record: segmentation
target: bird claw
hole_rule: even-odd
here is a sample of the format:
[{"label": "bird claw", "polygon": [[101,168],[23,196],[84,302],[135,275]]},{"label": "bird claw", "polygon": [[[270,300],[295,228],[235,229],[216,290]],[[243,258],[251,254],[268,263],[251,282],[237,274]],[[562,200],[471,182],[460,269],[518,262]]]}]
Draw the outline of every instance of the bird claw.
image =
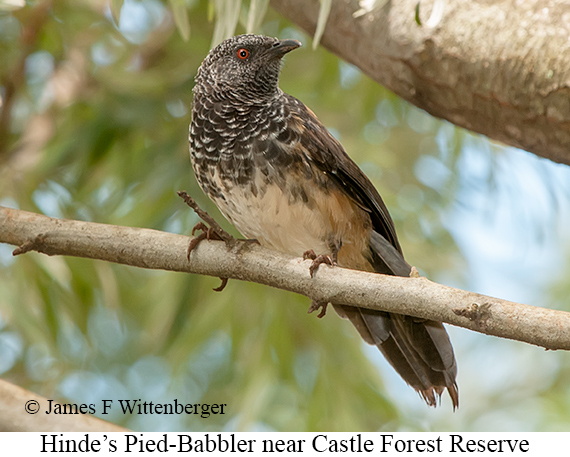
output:
[{"label": "bird claw", "polygon": [[303,255],[303,260],[309,259],[313,261],[309,269],[310,274],[311,278],[314,277],[314,273],[318,268],[322,264],[326,264],[330,266],[336,266],[336,261],[328,255],[316,255],[313,250],[306,250]]},{"label": "bird claw", "polygon": [[[213,228],[207,226],[202,222],[198,222],[193,228],[191,233],[193,237],[196,231],[201,231],[201,233],[190,241],[187,250],[187,259],[190,260],[190,255],[192,251],[196,248],[201,241],[206,240],[219,240],[223,241],[221,237],[215,232]],[[220,278],[222,282],[217,288],[213,288],[214,291],[221,292],[226,286],[228,282],[228,278]]]},{"label": "bird claw", "polygon": [[[230,234],[223,230],[216,220],[205,211],[200,208],[193,198],[188,195],[185,191],[176,192],[184,201],[189,207],[193,209],[196,214],[209,225],[211,230],[216,234],[218,238],[208,238],[211,239],[219,239],[225,241],[227,245],[235,240]],[[206,227],[203,223],[199,223],[194,229],[193,232],[199,228]]]},{"label": "bird claw", "polygon": [[194,227],[191,233],[193,237],[196,231],[201,231],[201,233],[190,241],[187,251],[187,258],[189,261],[191,252],[196,248],[201,241],[206,240],[222,240],[222,238],[215,232],[213,228],[207,226],[202,222],[198,222]]},{"label": "bird claw", "polygon": [[228,278],[218,278],[222,281],[220,286],[216,287],[218,288],[213,288],[213,290],[217,292],[221,292],[226,286],[228,282]]},{"label": "bird claw", "polygon": [[319,318],[323,318],[326,314],[328,303],[329,302],[318,302],[314,300],[313,300],[308,310],[308,314],[310,314],[320,309],[321,309],[320,313],[316,316]]},{"label": "bird claw", "polygon": [[303,260],[312,259],[310,260],[315,260],[317,256],[313,249],[309,249],[303,253]]}]

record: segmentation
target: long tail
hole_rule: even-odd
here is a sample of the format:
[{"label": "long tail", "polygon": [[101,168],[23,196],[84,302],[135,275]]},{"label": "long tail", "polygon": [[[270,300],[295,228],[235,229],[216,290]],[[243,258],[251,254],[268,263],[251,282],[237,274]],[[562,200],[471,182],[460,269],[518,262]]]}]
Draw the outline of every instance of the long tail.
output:
[{"label": "long tail", "polygon": [[[451,342],[442,323],[402,315],[342,305],[334,308],[340,315],[349,319],[366,342],[377,346],[389,362],[405,381],[417,391],[429,406],[435,406],[443,391],[447,388],[455,409],[459,406],[458,390],[456,382],[457,367]],[[374,232],[371,239],[372,265],[377,272],[408,277],[411,269],[397,250],[382,237]]]},{"label": "long tail", "polygon": [[340,315],[349,319],[366,342],[377,346],[389,362],[405,381],[417,391],[430,406],[436,406],[437,401],[447,387],[455,409],[459,404],[458,391],[455,379],[457,370],[452,346],[447,333],[441,323],[427,320],[421,320],[408,316],[346,306],[334,306]]}]

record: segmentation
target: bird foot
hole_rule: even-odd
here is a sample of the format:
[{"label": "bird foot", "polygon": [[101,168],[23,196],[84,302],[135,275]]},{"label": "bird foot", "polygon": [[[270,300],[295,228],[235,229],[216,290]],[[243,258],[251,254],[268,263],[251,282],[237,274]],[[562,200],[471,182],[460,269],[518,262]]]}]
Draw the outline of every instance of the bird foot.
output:
[{"label": "bird foot", "polygon": [[314,277],[314,273],[322,263],[326,264],[330,266],[335,266],[337,262],[331,256],[327,255],[316,255],[313,250],[306,250],[303,255],[303,260],[309,259],[313,261],[309,269],[310,275],[312,277]]},{"label": "bird foot", "polygon": [[[199,243],[205,239],[209,241],[210,240],[222,240],[222,238],[216,233],[212,227],[207,227],[204,223],[200,222],[196,224],[192,230],[192,237],[198,229],[201,233],[197,236],[192,239],[189,244],[187,250],[187,259],[190,260],[190,255],[193,250],[197,247]],[[213,288],[214,291],[221,292],[226,286],[228,282],[228,278],[220,278],[222,284],[216,288]]]},{"label": "bird foot", "polygon": [[218,287],[211,289],[217,292],[220,292],[225,289],[226,286],[228,282],[228,278],[219,278],[221,281],[220,287],[219,285]]},{"label": "bird foot", "polygon": [[325,317],[327,309],[328,303],[329,302],[320,302],[313,300],[308,310],[308,314],[310,314],[320,309],[321,309],[320,313],[316,316],[319,318]]},{"label": "bird foot", "polygon": [[[235,238],[225,231],[221,227],[215,220],[212,216],[211,216],[205,211],[200,208],[193,198],[188,195],[185,191],[176,192],[184,201],[190,208],[192,208],[201,219],[210,226],[210,230],[217,235],[218,238],[213,238],[211,234],[208,239],[217,239],[221,240],[225,242],[229,245],[235,243]],[[203,223],[201,227],[197,228],[200,224],[200,223],[193,229],[193,234],[195,230],[202,229]]]},{"label": "bird foot", "polygon": [[201,241],[206,240],[222,240],[222,238],[216,233],[212,227],[207,226],[202,222],[198,222],[191,231],[193,237],[196,231],[201,231],[201,233],[190,241],[187,251],[187,258],[189,261],[191,252],[196,248]]},{"label": "bird foot", "polygon": [[[210,225],[210,227],[206,226],[202,221],[195,225],[191,233],[193,237],[195,233],[198,229],[201,233],[190,241],[187,250],[187,259],[190,260],[190,254],[198,245],[202,240],[220,240],[225,242],[229,246],[235,243],[235,239],[221,228],[217,222],[205,211],[200,208],[193,198],[188,195],[185,191],[179,191],[178,194],[185,202],[189,206],[193,209],[200,218]],[[220,278],[221,282],[220,286],[212,290],[216,291],[222,291],[226,286],[228,282],[228,278]]]}]

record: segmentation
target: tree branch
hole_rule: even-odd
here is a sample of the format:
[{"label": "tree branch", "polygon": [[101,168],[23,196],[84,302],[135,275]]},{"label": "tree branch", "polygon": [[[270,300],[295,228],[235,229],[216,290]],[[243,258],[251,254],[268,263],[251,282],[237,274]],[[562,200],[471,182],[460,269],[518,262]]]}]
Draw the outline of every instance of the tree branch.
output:
[{"label": "tree branch", "polygon": [[[47,399],[0,379],[0,431],[21,432],[124,432],[126,429],[87,414],[44,414],[50,407]],[[52,402],[52,408],[58,403]]]},{"label": "tree branch", "polygon": [[[568,3],[560,0],[521,1],[507,0],[492,2],[485,0],[444,0],[442,17],[434,25],[429,19],[434,4],[434,0],[422,0],[420,4],[421,27],[415,20],[415,10],[418,0],[402,0],[385,2],[384,6],[354,17],[354,13],[362,9],[358,0],[334,0],[321,42],[327,48],[403,98],[434,115],[466,128],[561,163],[570,164],[570,77],[570,26],[566,19]],[[270,0],[276,10],[311,34],[315,31],[320,5],[319,0]]]},{"label": "tree branch", "polygon": [[312,279],[308,273],[311,262],[265,249],[252,243],[237,243],[229,252],[224,241],[203,241],[191,254],[189,261],[186,256],[189,237],[147,229],[125,227],[69,220],[62,220],[0,206],[0,242],[20,246],[16,254],[32,250],[51,255],[68,255],[107,261],[144,268],[168,270],[250,281],[302,294],[318,302],[330,302],[336,304],[347,304],[440,321],[483,333],[526,342],[549,349],[570,349],[570,313],[520,304],[440,285],[423,278],[407,278],[383,275],[334,267],[321,266]]}]

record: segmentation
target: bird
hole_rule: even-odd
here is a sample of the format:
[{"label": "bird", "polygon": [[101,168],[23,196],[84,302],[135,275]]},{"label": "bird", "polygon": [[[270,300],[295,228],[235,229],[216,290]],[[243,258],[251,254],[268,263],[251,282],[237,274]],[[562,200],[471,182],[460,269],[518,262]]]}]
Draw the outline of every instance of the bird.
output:
[{"label": "bird", "polygon": [[[296,40],[246,34],[226,39],[209,52],[196,72],[189,137],[191,162],[198,184],[224,215],[246,239],[257,240],[262,246],[295,256],[319,254],[311,268],[323,262],[357,270],[408,277],[413,269],[405,260],[390,214],[376,188],[312,111],[300,101],[278,88],[283,56],[302,45]],[[455,411],[459,404],[456,361],[450,339],[442,323],[404,315],[356,307],[349,304],[333,304],[335,311],[352,323],[365,342],[376,346],[406,383],[416,390],[429,406],[436,406],[447,388]]]}]

